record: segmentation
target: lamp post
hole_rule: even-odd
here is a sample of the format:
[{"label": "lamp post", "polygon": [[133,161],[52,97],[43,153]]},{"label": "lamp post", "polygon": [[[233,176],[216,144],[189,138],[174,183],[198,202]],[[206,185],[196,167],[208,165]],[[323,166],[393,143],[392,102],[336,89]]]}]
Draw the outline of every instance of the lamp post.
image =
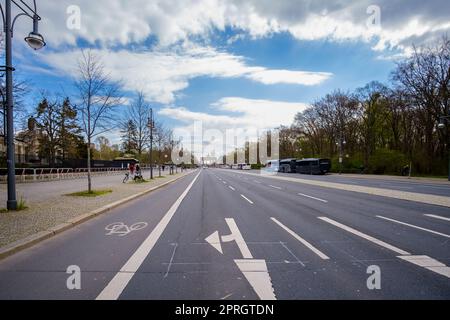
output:
[{"label": "lamp post", "polygon": [[439,121],[438,128],[442,130],[447,129],[447,142],[448,146],[447,147],[449,151],[448,152],[448,162],[449,160],[448,169],[448,181],[450,181],[450,137],[448,134],[448,126],[450,122],[450,111],[448,116],[441,116],[439,117]]},{"label": "lamp post", "polygon": [[339,148],[339,165],[340,163],[339,174],[343,173],[342,172],[343,160],[343,147],[346,143],[346,142],[341,135],[339,139],[339,142],[336,142],[336,144]]},{"label": "lamp post", "polygon": [[153,114],[153,110],[154,109],[150,108],[150,115],[148,121],[148,126],[150,130],[150,149],[149,153],[150,173],[150,179],[153,179],[153,165],[152,161],[153,137],[153,131],[154,123]]},{"label": "lamp post", "polygon": [[[22,0],[10,0],[5,0],[5,8],[0,3],[0,9],[3,21],[3,27],[5,35],[5,64],[2,68],[6,73],[6,117],[7,161],[8,179],[7,177],[8,193],[7,210],[17,210],[17,204],[15,182],[15,148],[14,143],[13,100],[13,71],[15,70],[12,65],[12,46],[13,30],[17,19],[23,16],[31,18],[33,22],[33,31],[24,39],[32,49],[37,50],[43,48],[46,44],[43,37],[38,30],[38,22],[42,19],[37,13],[36,0],[33,0],[33,8]],[[13,2],[20,11],[13,19],[11,11]]]}]

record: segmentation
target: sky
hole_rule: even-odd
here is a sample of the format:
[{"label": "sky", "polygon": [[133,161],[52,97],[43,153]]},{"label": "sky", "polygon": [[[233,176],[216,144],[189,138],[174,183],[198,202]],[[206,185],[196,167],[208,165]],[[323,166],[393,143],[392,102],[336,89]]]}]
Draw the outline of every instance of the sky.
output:
[{"label": "sky", "polygon": [[[450,30],[450,2],[445,0],[418,1],[374,0],[370,1],[278,0],[163,0],[37,0],[38,12],[42,18],[39,29],[48,44],[44,49],[34,52],[22,40],[31,30],[31,21],[21,17],[15,28],[14,49],[14,62],[18,76],[31,80],[33,91],[27,101],[30,109],[35,104],[42,90],[55,94],[75,95],[73,83],[77,76],[76,67],[81,49],[90,49],[101,58],[111,79],[122,82],[124,96],[131,101],[138,91],[144,91],[146,101],[156,110],[156,118],[175,130],[192,130],[193,121],[201,121],[204,129],[254,128],[261,129],[291,124],[296,113],[303,110],[316,99],[336,89],[353,90],[375,80],[387,83],[397,60],[411,55],[413,44],[419,46],[431,43]],[[120,133],[116,128],[107,134],[113,143],[119,143]],[[124,114],[127,106],[120,106],[119,113]]]}]

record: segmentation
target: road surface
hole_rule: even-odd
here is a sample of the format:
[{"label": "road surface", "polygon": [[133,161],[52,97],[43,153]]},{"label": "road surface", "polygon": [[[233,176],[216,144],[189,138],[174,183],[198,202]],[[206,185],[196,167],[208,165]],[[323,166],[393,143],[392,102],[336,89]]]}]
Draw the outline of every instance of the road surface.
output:
[{"label": "road surface", "polygon": [[[124,205],[0,262],[0,299],[450,299],[450,208],[371,195],[246,175],[232,170],[205,169],[195,171],[178,181],[137,200]],[[80,290],[77,285],[78,273],[67,273],[68,266],[80,267]]]}]

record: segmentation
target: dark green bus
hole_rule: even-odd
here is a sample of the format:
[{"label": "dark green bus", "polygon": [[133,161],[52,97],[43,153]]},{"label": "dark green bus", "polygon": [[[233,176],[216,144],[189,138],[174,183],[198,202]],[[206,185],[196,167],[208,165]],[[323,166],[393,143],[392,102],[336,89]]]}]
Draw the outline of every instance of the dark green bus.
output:
[{"label": "dark green bus", "polygon": [[296,162],[296,171],[297,173],[306,174],[325,174],[329,172],[331,168],[331,163],[330,159],[316,158],[310,158],[306,159],[298,160]]}]

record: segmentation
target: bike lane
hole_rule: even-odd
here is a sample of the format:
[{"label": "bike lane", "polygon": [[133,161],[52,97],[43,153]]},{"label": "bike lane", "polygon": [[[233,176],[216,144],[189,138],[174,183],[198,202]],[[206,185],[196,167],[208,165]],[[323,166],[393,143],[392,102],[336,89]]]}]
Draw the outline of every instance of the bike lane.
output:
[{"label": "bike lane", "polygon": [[[0,262],[0,299],[95,299],[127,260],[160,221],[167,211],[197,175],[195,171],[179,180],[138,199],[118,207],[63,233],[16,254]],[[79,267],[81,274],[81,289],[68,289],[67,281],[70,276],[67,272],[69,266]]]}]

